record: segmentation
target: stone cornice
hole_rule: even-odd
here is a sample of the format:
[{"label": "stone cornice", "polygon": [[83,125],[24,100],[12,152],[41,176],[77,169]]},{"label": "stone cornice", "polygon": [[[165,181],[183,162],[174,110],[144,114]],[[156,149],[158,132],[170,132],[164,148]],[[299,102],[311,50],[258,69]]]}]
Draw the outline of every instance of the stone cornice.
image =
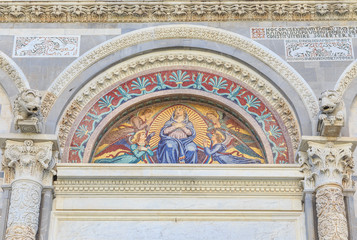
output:
[{"label": "stone cornice", "polygon": [[136,166],[124,164],[119,165],[113,164],[108,165],[104,164],[58,164],[58,177],[54,184],[55,192],[58,195],[87,194],[125,194],[136,195],[159,194],[200,195],[202,194],[209,195],[284,195],[289,196],[302,194],[302,189],[300,183],[302,176],[299,172],[299,168],[295,165],[277,166],[279,165],[224,166],[200,165],[190,166],[170,165],[166,164],[151,166]]},{"label": "stone cornice", "polygon": [[242,2],[226,1],[211,1],[189,2],[163,1],[148,2],[140,1],[123,2],[105,1],[54,1],[50,2],[34,1],[27,2],[19,1],[3,2],[0,5],[0,22],[72,22],[106,22],[110,23],[121,22],[187,22],[210,21],[238,21],[242,20],[261,21],[271,20],[276,21],[307,21],[340,20],[357,20],[357,4],[353,1],[246,1]]}]

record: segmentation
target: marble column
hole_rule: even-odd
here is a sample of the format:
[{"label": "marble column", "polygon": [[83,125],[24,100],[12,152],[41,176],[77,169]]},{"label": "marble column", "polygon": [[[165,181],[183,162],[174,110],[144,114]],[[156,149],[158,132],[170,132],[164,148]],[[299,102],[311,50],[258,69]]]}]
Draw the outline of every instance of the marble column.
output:
[{"label": "marble column", "polygon": [[304,190],[316,191],[316,207],[318,231],[318,238],[322,240],[348,240],[348,227],[346,215],[346,211],[343,192],[344,189],[353,189],[353,183],[352,178],[353,168],[352,149],[353,143],[344,143],[324,141],[307,141],[305,150],[299,152],[299,160],[303,171],[305,175],[304,184]]},{"label": "marble column", "polygon": [[5,238],[7,240],[35,240],[36,234],[38,230],[40,208],[44,175],[46,178],[53,173],[53,168],[55,165],[55,161],[52,156],[53,146],[53,141],[34,142],[33,140],[18,141],[6,140],[3,163],[6,177],[11,179],[12,191]]}]

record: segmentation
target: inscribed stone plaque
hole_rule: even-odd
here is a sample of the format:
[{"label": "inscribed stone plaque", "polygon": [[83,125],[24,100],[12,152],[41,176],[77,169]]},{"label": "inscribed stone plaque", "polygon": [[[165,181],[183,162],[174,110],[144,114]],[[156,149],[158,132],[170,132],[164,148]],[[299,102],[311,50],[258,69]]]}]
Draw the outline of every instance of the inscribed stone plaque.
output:
[{"label": "inscribed stone plaque", "polygon": [[346,27],[348,26],[340,27],[334,27],[330,26],[320,27],[313,26],[309,27],[251,27],[251,38],[256,40],[273,39],[297,39],[320,38],[353,38],[357,37],[357,27]]}]

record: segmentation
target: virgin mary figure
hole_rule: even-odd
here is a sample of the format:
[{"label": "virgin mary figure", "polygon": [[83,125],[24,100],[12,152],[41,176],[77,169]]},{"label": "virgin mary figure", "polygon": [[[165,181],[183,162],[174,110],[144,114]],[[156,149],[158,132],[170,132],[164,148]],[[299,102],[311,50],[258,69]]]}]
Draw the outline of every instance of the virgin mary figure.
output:
[{"label": "virgin mary figure", "polygon": [[185,110],[181,108],[177,108],[173,113],[169,121],[167,121],[163,127],[160,132],[160,139],[157,150],[157,157],[159,163],[197,163],[197,146],[193,141],[196,136],[196,132],[192,124],[189,120],[188,114]]}]

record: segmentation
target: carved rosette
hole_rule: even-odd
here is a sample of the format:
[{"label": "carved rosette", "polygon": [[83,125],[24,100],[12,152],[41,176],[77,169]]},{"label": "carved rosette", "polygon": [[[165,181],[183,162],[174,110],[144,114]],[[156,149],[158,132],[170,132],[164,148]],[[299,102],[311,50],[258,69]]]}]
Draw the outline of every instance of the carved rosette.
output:
[{"label": "carved rosette", "polygon": [[53,169],[55,165],[55,160],[52,156],[52,152],[53,142],[35,142],[31,140],[26,140],[22,142],[7,140],[4,153],[4,158],[2,163],[9,182],[12,180],[12,192],[8,218],[6,234],[5,240],[18,240],[29,239],[34,240],[38,229],[39,210],[40,210],[42,186],[43,178],[54,173]]},{"label": "carved rosette", "polygon": [[352,174],[354,165],[352,157],[352,143],[347,143],[341,144],[329,142],[325,143],[320,143],[309,141],[307,143],[308,147],[306,151],[299,152],[299,159],[302,171],[304,172],[305,178],[303,182],[305,191],[316,191],[316,208],[318,220],[318,233],[319,239],[328,240],[348,239],[348,233],[346,215],[346,211],[344,201],[343,190],[353,188]]},{"label": "carved rosette", "polygon": [[317,189],[316,200],[316,206],[318,221],[318,231],[319,239],[328,240],[348,240],[348,232],[344,199],[342,189],[338,187],[325,187]]}]

